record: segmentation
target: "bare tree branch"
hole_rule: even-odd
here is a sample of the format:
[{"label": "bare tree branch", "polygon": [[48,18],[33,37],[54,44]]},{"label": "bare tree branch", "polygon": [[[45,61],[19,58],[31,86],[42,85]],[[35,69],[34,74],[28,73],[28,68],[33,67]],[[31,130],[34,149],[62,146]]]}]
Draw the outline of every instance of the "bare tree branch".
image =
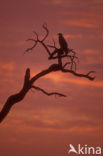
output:
[{"label": "bare tree branch", "polygon": [[40,40],[38,35],[35,31],[34,33],[36,37],[36,39],[30,38],[26,40],[29,41],[33,41],[34,43],[35,44],[31,47],[26,49],[24,53],[25,55],[25,53],[30,51],[34,49],[36,47],[37,43],[39,43],[44,47],[50,57],[51,54],[48,48],[44,42],[48,36],[49,35],[49,31],[46,24],[44,24],[43,27],[44,30],[45,28],[46,34],[42,40]]},{"label": "bare tree branch", "polygon": [[41,39],[42,42],[48,37],[49,33],[49,31],[47,27],[47,24],[46,23],[44,24],[43,25],[44,30],[45,28],[46,34],[42,40]]},{"label": "bare tree branch", "polygon": [[12,95],[9,97],[8,98],[2,109],[0,113],[0,124],[3,120],[7,115],[12,107],[15,103],[19,102],[24,99],[25,96],[31,87],[30,80],[29,81],[30,77],[30,71],[29,67],[26,71],[24,79],[24,84],[21,90],[21,91],[16,94]]},{"label": "bare tree branch", "polygon": [[[19,102],[23,100],[27,93],[32,87],[34,82],[38,79],[47,74],[54,71],[55,72],[57,70],[59,70],[59,68],[57,64],[54,64],[52,65],[47,69],[43,71],[42,71],[30,79],[30,70],[28,67],[25,73],[24,82],[22,89],[16,94],[12,95],[9,97],[8,98],[2,109],[0,113],[0,124],[3,120],[7,115],[11,109],[14,104]],[[52,94],[51,92],[51,95],[55,94],[54,95],[58,94],[59,97],[60,95],[63,96],[63,94],[60,94],[55,92]]]},{"label": "bare tree branch", "polygon": [[[46,32],[46,33],[42,40],[40,40],[38,35],[35,31],[34,33],[35,35],[35,39],[31,38],[30,38],[26,41],[30,41],[34,42],[33,46],[25,50],[27,51],[24,52],[28,52],[34,49],[37,45],[39,43],[44,47],[49,56],[48,59],[49,60],[57,59],[57,64],[53,64],[51,65],[46,69],[35,75],[31,78],[30,77],[30,70],[28,67],[25,73],[24,82],[22,89],[16,94],[12,95],[9,97],[8,98],[2,109],[0,113],[0,122],[4,121],[3,120],[7,115],[11,109],[14,104],[23,100],[26,95],[30,89],[34,88],[35,89],[39,91],[40,91],[48,96],[55,95],[61,96],[62,97],[66,97],[66,95],[57,92],[53,92],[49,93],[45,91],[45,90],[34,85],[35,81],[44,76],[52,72],[60,71],[66,73],[70,73],[74,75],[74,76],[88,78],[86,79],[93,80],[95,79],[95,76],[90,76],[96,71],[89,71],[87,74],[77,73],[76,70],[77,63],[76,65],[76,60],[78,60],[78,56],[77,58],[76,53],[73,49],[67,49],[67,53],[64,53],[64,50],[61,48],[57,48],[54,39],[53,41],[53,45],[46,45],[44,42],[48,36],[49,35],[49,31],[46,24],[45,25],[44,23],[43,28]],[[68,61],[63,64],[62,58],[68,58]],[[48,49],[51,48],[53,48],[53,50],[52,52]],[[69,65],[69,69],[67,69],[67,65]]]},{"label": "bare tree branch", "polygon": [[25,52],[23,53],[25,53],[32,50],[36,47],[37,43],[35,40],[35,44],[30,48],[27,48]]},{"label": "bare tree branch", "polygon": [[9,112],[13,105],[18,102],[22,101],[27,93],[31,88],[33,88],[37,90],[41,91],[45,94],[49,96],[51,95],[55,95],[67,97],[63,94],[55,92],[49,93],[48,93],[42,89],[33,85],[35,81],[47,74],[51,73],[52,72],[59,71],[72,73],[74,75],[79,77],[83,77],[87,78],[91,80],[94,80],[95,78],[96,77],[91,77],[90,74],[95,72],[93,71],[91,71],[87,74],[82,74],[74,72],[74,71],[61,68],[62,67],[57,64],[52,64],[49,68],[43,71],[42,71],[30,79],[30,71],[29,67],[26,71],[24,79],[24,83],[23,87],[19,93],[12,95],[8,98],[2,109],[0,113],[0,122],[4,121],[3,120]]},{"label": "bare tree branch", "polygon": [[53,92],[49,93],[45,91],[46,90],[39,88],[41,87],[33,86],[31,87],[37,90],[42,92],[48,96],[55,95],[66,97],[66,95],[56,92]]},{"label": "bare tree branch", "polygon": [[90,80],[94,80],[95,79],[95,75],[94,77],[89,75],[91,74],[89,73],[94,73],[96,71],[90,71],[90,72],[86,74],[76,73],[75,71],[66,69],[62,69],[62,72],[68,73],[67,72],[71,73],[76,76],[78,77],[82,77],[86,78]]}]

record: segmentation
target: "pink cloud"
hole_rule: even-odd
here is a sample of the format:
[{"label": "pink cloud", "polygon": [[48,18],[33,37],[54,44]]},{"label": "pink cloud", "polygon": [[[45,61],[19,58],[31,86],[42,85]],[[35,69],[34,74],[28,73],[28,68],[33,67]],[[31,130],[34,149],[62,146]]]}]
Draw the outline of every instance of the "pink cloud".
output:
[{"label": "pink cloud", "polygon": [[14,71],[15,67],[15,63],[14,62],[10,62],[6,63],[7,62],[1,62],[0,65],[1,70],[5,70],[10,72],[13,71]]},{"label": "pink cloud", "polygon": [[100,50],[90,49],[86,49],[82,51],[84,52],[83,53],[88,55],[91,54],[89,55],[93,54],[91,55],[97,55],[101,54],[101,51]]},{"label": "pink cloud", "polygon": [[103,35],[100,35],[100,38],[103,39]]},{"label": "pink cloud", "polygon": [[64,34],[64,37],[68,39],[69,38],[74,38],[72,39],[79,38],[80,39],[84,36],[81,34]]},{"label": "pink cloud", "polygon": [[[49,109],[49,113],[48,114],[46,109],[45,112],[45,114],[40,114],[40,115],[39,119],[36,119],[32,118],[33,113],[32,115],[31,113],[31,119],[27,120],[29,119],[22,120],[24,119],[19,119],[19,120],[15,118],[15,119],[12,118],[9,122],[5,122],[3,126],[2,124],[2,128],[4,128],[9,129],[7,128],[13,129],[17,129],[18,132],[32,132],[36,130],[41,131],[46,131],[69,132],[76,133],[74,132],[83,133],[84,135],[84,131],[86,133],[94,133],[94,135],[96,131],[101,131],[102,127],[101,124],[102,123],[97,121],[99,120],[96,120],[94,121],[88,118],[86,118],[82,116],[79,118],[77,118],[73,116],[70,117],[69,113],[67,117],[66,118],[65,113],[67,113],[61,110],[60,113],[58,110],[54,109],[52,114],[51,109]],[[56,112],[57,112],[55,119],[53,119],[55,111]],[[10,140],[11,141],[16,141],[16,139]],[[61,117],[62,114],[62,119]]]},{"label": "pink cloud", "polygon": [[99,27],[97,22],[86,19],[77,19],[79,20],[75,19],[70,19],[68,20],[64,20],[61,22],[65,25],[73,26],[87,28],[98,28]]},{"label": "pink cloud", "polygon": [[76,79],[72,78],[68,78],[63,75],[65,74],[60,74],[59,72],[59,75],[55,73],[51,73],[53,74],[50,74],[46,76],[45,77],[45,78],[49,78],[51,80],[55,83],[58,83],[58,86],[60,82],[67,82],[72,83],[78,85],[90,86],[99,87],[103,87],[103,81],[96,81],[90,82],[92,81],[87,80],[80,78],[82,79],[78,79],[74,78]]},{"label": "pink cloud", "polygon": [[97,56],[95,57],[91,56],[87,56],[86,60],[87,64],[102,64],[103,62],[103,56]]}]

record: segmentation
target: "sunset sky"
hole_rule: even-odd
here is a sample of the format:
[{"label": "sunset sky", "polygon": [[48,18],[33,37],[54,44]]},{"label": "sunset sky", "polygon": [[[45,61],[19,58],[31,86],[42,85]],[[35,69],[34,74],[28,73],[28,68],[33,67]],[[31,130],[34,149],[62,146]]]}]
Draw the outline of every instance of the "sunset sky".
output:
[{"label": "sunset sky", "polygon": [[32,46],[32,42],[25,42],[29,38],[34,36],[33,31],[36,31],[41,37],[46,34],[42,27],[43,23],[47,23],[50,33],[46,42],[52,45],[52,39],[53,37],[58,47],[58,33],[63,33],[68,43],[69,47],[74,49],[76,51],[80,61],[76,68],[79,73],[87,73],[91,70],[95,71],[96,78],[93,82],[87,79],[74,76],[69,73],[54,72],[43,77],[36,82],[37,86],[44,88],[47,92],[56,91],[67,95],[66,99],[63,97],[47,96],[35,90],[29,91],[24,100],[14,105],[6,118],[0,125],[0,156],[68,156],[69,144],[73,144],[76,148],[77,144],[92,146],[103,146],[103,71],[103,0],[5,0],[1,0],[0,3],[0,111],[9,96],[17,92],[22,88],[24,76],[26,68],[30,67],[32,76],[43,70],[48,68],[50,64],[58,62],[56,61],[48,61],[48,56],[45,50],[39,45],[31,52],[24,55],[25,48]]}]

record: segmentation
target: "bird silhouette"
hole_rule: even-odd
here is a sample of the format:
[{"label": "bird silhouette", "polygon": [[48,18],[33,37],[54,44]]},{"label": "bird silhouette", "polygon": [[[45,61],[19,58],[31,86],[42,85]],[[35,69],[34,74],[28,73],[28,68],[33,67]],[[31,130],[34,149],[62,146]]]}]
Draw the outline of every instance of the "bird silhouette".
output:
[{"label": "bird silhouette", "polygon": [[70,146],[70,151],[69,149],[68,154],[72,152],[77,153],[77,152],[73,145],[72,144],[68,145]]},{"label": "bird silhouette", "polygon": [[68,52],[68,45],[65,39],[66,38],[64,38],[62,33],[58,33],[59,37],[59,42],[61,50],[65,52],[66,55]]}]

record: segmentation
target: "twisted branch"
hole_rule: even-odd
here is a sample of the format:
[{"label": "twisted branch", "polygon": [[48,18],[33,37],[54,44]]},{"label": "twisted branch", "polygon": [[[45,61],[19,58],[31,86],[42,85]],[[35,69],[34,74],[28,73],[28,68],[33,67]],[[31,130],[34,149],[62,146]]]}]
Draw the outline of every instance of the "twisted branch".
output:
[{"label": "twisted branch", "polygon": [[46,23],[44,24],[43,25],[44,30],[45,28],[46,34],[42,40],[41,39],[42,42],[48,37],[49,33],[49,31],[47,27],[47,24]]},{"label": "twisted branch", "polygon": [[[90,71],[86,74],[77,73],[76,70],[76,64],[75,60],[78,60],[78,56],[77,58],[76,53],[73,49],[68,49],[68,53],[66,54],[64,54],[64,52],[61,48],[57,48],[54,39],[53,41],[53,45],[46,45],[44,42],[48,36],[49,35],[49,31],[46,24],[45,25],[44,23],[43,28],[46,32],[46,33],[42,40],[40,40],[38,35],[35,31],[34,33],[36,37],[36,39],[30,38],[26,41],[30,41],[34,42],[33,46],[25,50],[27,51],[24,52],[28,52],[34,49],[37,45],[39,43],[44,47],[49,56],[48,58],[49,60],[53,59],[57,59],[58,63],[59,64],[53,64],[49,66],[50,67],[42,71],[36,75],[34,75],[31,79],[30,76],[30,70],[28,67],[25,73],[24,82],[22,89],[17,93],[8,97],[8,98],[2,109],[0,113],[0,122],[4,121],[3,120],[7,115],[11,109],[14,104],[23,100],[29,90],[33,88],[37,90],[42,92],[43,93],[48,96],[55,95],[57,95],[61,97],[66,97],[66,95],[57,92],[53,92],[49,93],[43,89],[38,87],[34,85],[35,81],[47,74],[51,73],[52,72],[60,71],[66,73],[70,73],[74,75],[74,76],[88,78],[86,79],[93,80],[95,79],[95,76],[91,76],[92,73],[95,73],[95,71]],[[67,62],[63,65],[62,60],[64,58],[69,58],[69,61]],[[55,50],[52,52],[50,52],[49,48],[53,48]],[[67,65],[70,65],[70,69],[66,69]],[[74,68],[75,70],[72,69]]]},{"label": "twisted branch", "polygon": [[[24,78],[24,83],[22,89],[17,93],[13,95],[12,95],[9,97],[8,98],[2,109],[0,113],[0,124],[7,115],[10,111],[13,105],[23,100],[29,90],[33,88],[33,84],[36,83],[34,82],[43,76],[52,72],[54,72],[58,70],[59,70],[59,66],[56,64],[51,65],[48,69],[47,69],[43,71],[42,71],[36,75],[34,76],[30,79],[30,70],[28,67],[26,70]],[[66,96],[62,94],[56,92],[48,93],[42,89],[41,90],[38,86],[38,89],[35,85],[35,89],[40,90],[46,94],[50,96],[51,95],[65,96],[64,97]]]},{"label": "twisted branch", "polygon": [[50,73],[52,72],[59,71],[72,73],[74,75],[78,77],[83,77],[87,78],[91,80],[94,80],[95,78],[96,77],[91,77],[90,74],[95,72],[96,71],[91,71],[86,74],[84,74],[76,73],[76,72],[72,70],[68,70],[61,67],[60,65],[56,64],[52,64],[49,68],[43,71],[42,71],[30,79],[30,70],[31,69],[27,68],[24,79],[24,83],[22,89],[16,94],[12,95],[9,97],[8,98],[2,109],[0,113],[0,122],[4,121],[3,120],[7,115],[11,109],[14,104],[23,100],[27,93],[31,88],[33,88],[44,93],[45,94],[49,96],[53,95],[57,95],[62,97],[66,97],[66,95],[60,93],[54,92],[49,93],[45,91],[45,90],[33,85],[35,82],[37,80],[45,75]]},{"label": "twisted branch", "polygon": [[41,41],[39,38],[39,36],[35,31],[34,33],[36,37],[36,39],[30,38],[25,41],[33,41],[34,43],[35,44],[31,47],[26,49],[24,53],[25,55],[25,53],[30,51],[34,49],[37,45],[39,43],[43,46],[49,55],[50,57],[51,54],[48,48],[44,42],[48,36],[49,35],[49,31],[46,24],[45,24],[42,26],[43,28],[46,32],[45,36],[44,37]]},{"label": "twisted branch", "polygon": [[66,95],[56,92],[53,92],[49,93],[45,91],[45,90],[41,88],[36,86],[33,86],[31,87],[37,90],[42,92],[48,96],[55,95],[66,97]]},{"label": "twisted branch", "polygon": [[90,71],[90,72],[86,74],[76,73],[75,71],[62,68],[62,72],[68,73],[67,72],[71,73],[76,76],[78,77],[82,77],[86,78],[90,80],[94,80],[95,78],[95,76],[90,76],[91,73],[95,73],[95,71]]}]

